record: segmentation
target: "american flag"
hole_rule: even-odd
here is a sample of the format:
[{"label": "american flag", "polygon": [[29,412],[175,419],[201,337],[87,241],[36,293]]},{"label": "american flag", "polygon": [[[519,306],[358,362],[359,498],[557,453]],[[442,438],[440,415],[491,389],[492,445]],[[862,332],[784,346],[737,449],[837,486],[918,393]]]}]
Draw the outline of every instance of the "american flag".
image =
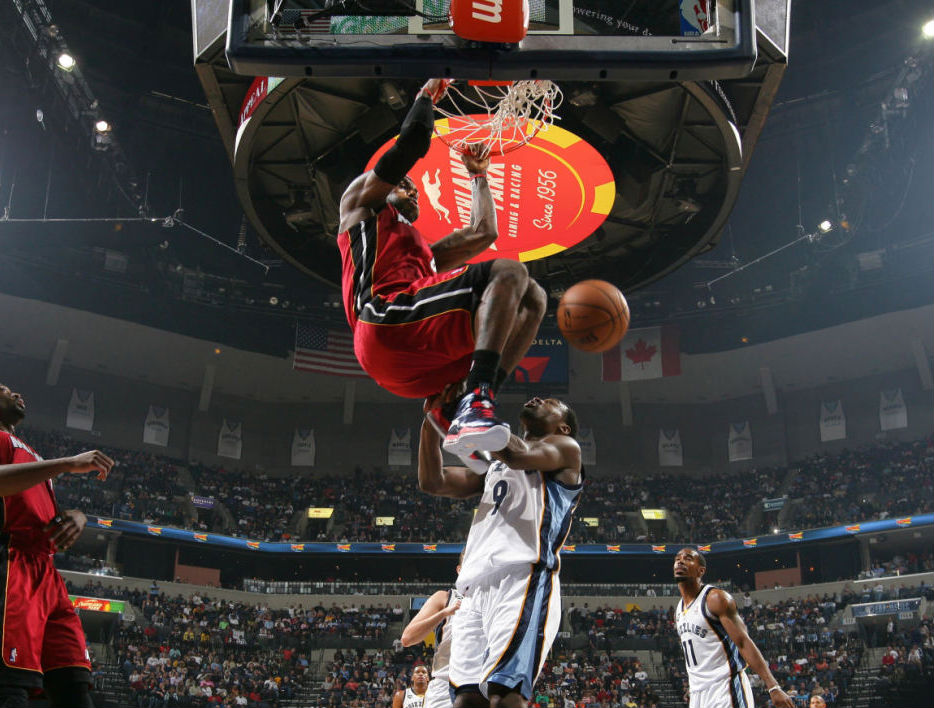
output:
[{"label": "american flag", "polygon": [[356,377],[367,377],[366,373],[361,368],[355,356],[353,345],[353,337],[351,333],[299,323],[296,327],[296,335],[293,362],[293,370]]}]

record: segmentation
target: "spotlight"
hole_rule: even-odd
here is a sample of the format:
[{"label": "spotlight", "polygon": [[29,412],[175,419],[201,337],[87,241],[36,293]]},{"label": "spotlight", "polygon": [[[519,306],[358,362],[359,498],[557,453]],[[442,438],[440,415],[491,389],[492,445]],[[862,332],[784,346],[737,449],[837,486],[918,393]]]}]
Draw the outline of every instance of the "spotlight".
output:
[{"label": "spotlight", "polygon": [[270,296],[269,300],[269,304],[273,306],[274,306],[278,305],[279,301],[278,297],[274,296]]},{"label": "spotlight", "polygon": [[928,21],[924,24],[922,29],[922,33],[924,37],[929,39],[934,38],[934,19]]},{"label": "spotlight", "polygon": [[71,72],[76,65],[76,61],[74,57],[66,52],[59,55],[57,62],[57,66],[64,71]]},{"label": "spotlight", "polygon": [[820,233],[825,234],[830,232],[833,228],[833,223],[829,220],[824,219],[818,226]]},{"label": "spotlight", "polygon": [[97,133],[106,133],[110,131],[112,127],[106,120],[101,119],[96,121],[94,126]]}]

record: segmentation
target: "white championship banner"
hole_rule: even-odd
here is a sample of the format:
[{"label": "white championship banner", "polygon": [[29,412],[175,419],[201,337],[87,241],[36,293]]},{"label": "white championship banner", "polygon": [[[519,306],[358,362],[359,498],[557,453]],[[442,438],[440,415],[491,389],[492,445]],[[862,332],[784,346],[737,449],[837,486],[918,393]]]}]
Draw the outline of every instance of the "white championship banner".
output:
[{"label": "white championship banner", "polygon": [[73,389],[67,410],[66,423],[66,427],[81,430],[92,431],[93,427],[95,411],[94,393],[90,391],[82,391],[77,389]]},{"label": "white championship banner", "polygon": [[736,423],[730,424],[728,446],[729,462],[735,462],[749,460],[753,458],[751,431],[748,420],[742,423]]},{"label": "white championship banner", "polygon": [[170,431],[169,409],[160,406],[150,405],[148,411],[144,424],[143,433],[143,443],[164,447],[167,447]]},{"label": "white championship banner", "polygon": [[589,465],[594,466],[597,464],[596,451],[596,446],[593,428],[580,428],[578,435],[578,441],[581,451],[582,458],[581,460],[583,465]]},{"label": "white championship banner", "polygon": [[679,429],[660,429],[659,434],[658,447],[659,465],[663,467],[674,466],[683,466],[683,453]]},{"label": "white championship banner", "polygon": [[291,451],[291,465],[313,467],[315,463],[315,457],[316,451],[314,429],[307,429],[297,428],[294,432]]},{"label": "white championship banner", "polygon": [[884,390],[880,392],[880,404],[879,408],[880,426],[881,430],[884,431],[907,428],[908,424],[907,408],[905,404],[901,388],[897,388],[890,390]]},{"label": "white championship banner", "polygon": [[388,447],[388,465],[403,467],[411,466],[412,449],[411,444],[411,433],[410,429],[392,429]]},{"label": "white championship banner", "polygon": [[224,418],[218,437],[218,441],[217,456],[240,460],[242,451],[242,425],[240,422],[230,421]]},{"label": "white championship banner", "polygon": [[820,415],[820,438],[822,442],[844,439],[846,438],[846,420],[841,401],[836,399],[835,401],[822,401]]}]

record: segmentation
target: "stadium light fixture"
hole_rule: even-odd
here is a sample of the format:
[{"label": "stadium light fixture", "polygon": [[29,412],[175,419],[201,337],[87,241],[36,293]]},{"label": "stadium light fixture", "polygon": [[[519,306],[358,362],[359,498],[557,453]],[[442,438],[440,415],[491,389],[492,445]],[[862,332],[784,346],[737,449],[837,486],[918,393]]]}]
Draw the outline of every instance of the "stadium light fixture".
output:
[{"label": "stadium light fixture", "polygon": [[106,120],[101,119],[96,121],[94,126],[96,132],[101,134],[106,133],[110,131],[112,127]]},{"label": "stadium light fixture", "polygon": [[70,72],[76,67],[76,59],[71,55],[64,52],[58,56],[57,65],[60,69],[66,72]]},{"label": "stadium light fixture", "polygon": [[830,232],[833,228],[833,223],[829,220],[824,219],[818,226],[820,233],[825,234]]},{"label": "stadium light fixture", "polygon": [[930,39],[934,38],[934,19],[928,21],[923,25],[922,29],[922,33],[925,38]]}]

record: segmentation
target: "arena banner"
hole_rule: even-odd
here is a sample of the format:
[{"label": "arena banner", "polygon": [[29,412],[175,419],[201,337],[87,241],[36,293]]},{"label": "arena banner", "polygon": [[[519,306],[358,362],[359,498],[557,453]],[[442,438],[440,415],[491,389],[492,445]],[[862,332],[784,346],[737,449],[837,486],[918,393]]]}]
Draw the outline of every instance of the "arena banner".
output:
[{"label": "arena banner", "polygon": [[234,421],[229,421],[225,418],[222,423],[218,437],[218,441],[217,456],[240,460],[242,451],[242,423]]},{"label": "arena banner", "polygon": [[749,421],[745,421],[741,423],[730,423],[728,447],[729,461],[734,462],[749,460],[753,459],[751,431]]},{"label": "arena banner", "polygon": [[619,345],[604,353],[602,363],[602,381],[607,382],[642,380],[681,375],[680,354],[680,337],[679,328],[672,326],[629,329]]},{"label": "arena banner", "polygon": [[150,405],[147,414],[144,424],[143,433],[143,443],[164,447],[167,447],[170,431],[169,409],[160,406]]},{"label": "arena banner", "polygon": [[[203,533],[169,527],[153,527],[139,522],[88,515],[88,527],[105,531],[112,531],[144,536],[156,536],[162,541],[176,541],[205,544],[220,548],[253,550],[258,552],[328,554],[353,553],[366,555],[386,553],[385,545],[392,546],[395,553],[405,555],[437,554],[455,556],[463,550],[464,543],[443,543],[401,542],[394,543],[366,542],[337,543],[333,542],[276,542],[258,541],[212,533]],[[789,547],[797,544],[851,536],[855,533],[846,529],[854,527],[844,525],[787,533],[782,533],[750,539],[735,539],[706,544],[704,552],[719,553],[784,546]],[[681,544],[665,544],[663,552],[660,545],[645,543],[627,543],[623,544],[574,544],[574,555],[656,555],[660,553],[674,554]],[[913,528],[934,526],[934,512],[901,519],[892,518],[861,522],[856,533],[861,535],[889,531],[904,526],[908,520]]]},{"label": "arena banner", "polygon": [[580,428],[578,436],[578,442],[580,446],[582,457],[582,464],[587,465],[597,465],[596,450],[596,446],[593,428]]},{"label": "arena banner", "polygon": [[69,598],[76,610],[84,610],[113,613],[122,613],[126,610],[124,601],[82,596],[69,595]]},{"label": "arena banner", "polygon": [[526,354],[516,367],[510,378],[510,383],[523,384],[561,384],[567,386],[569,379],[569,363],[568,345],[557,330],[542,330],[533,341]]},{"label": "arena banner", "polygon": [[683,453],[679,429],[659,429],[658,448],[659,466],[663,467],[676,466],[683,466]]},{"label": "arena banner", "polygon": [[899,600],[864,603],[851,605],[852,617],[870,617],[886,615],[899,615],[902,613],[907,613],[911,614],[919,611],[921,604],[921,598],[911,598]]},{"label": "arena banner", "polygon": [[846,439],[846,420],[841,401],[840,399],[833,401],[822,401],[820,415],[820,436],[821,442],[825,442],[842,439]]},{"label": "arena banner", "polygon": [[72,392],[67,411],[66,422],[66,427],[87,431],[92,431],[93,427],[95,412],[94,392],[90,391],[85,391],[74,388]]},{"label": "arena banner", "polygon": [[305,428],[296,428],[294,432],[291,450],[291,466],[304,466],[313,467],[315,463],[316,448],[314,430]]},{"label": "arena banner", "polygon": [[406,467],[411,466],[412,462],[411,430],[407,428],[406,429],[392,430],[388,446],[388,466]]},{"label": "arena banner", "polygon": [[880,393],[880,404],[879,408],[880,426],[881,430],[884,431],[907,428],[908,426],[907,408],[904,401],[902,391],[900,388],[889,390],[882,390]]},{"label": "arena banner", "polygon": [[215,498],[212,496],[206,496],[191,494],[190,498],[193,506],[197,508],[209,509],[213,509],[215,505]]}]

